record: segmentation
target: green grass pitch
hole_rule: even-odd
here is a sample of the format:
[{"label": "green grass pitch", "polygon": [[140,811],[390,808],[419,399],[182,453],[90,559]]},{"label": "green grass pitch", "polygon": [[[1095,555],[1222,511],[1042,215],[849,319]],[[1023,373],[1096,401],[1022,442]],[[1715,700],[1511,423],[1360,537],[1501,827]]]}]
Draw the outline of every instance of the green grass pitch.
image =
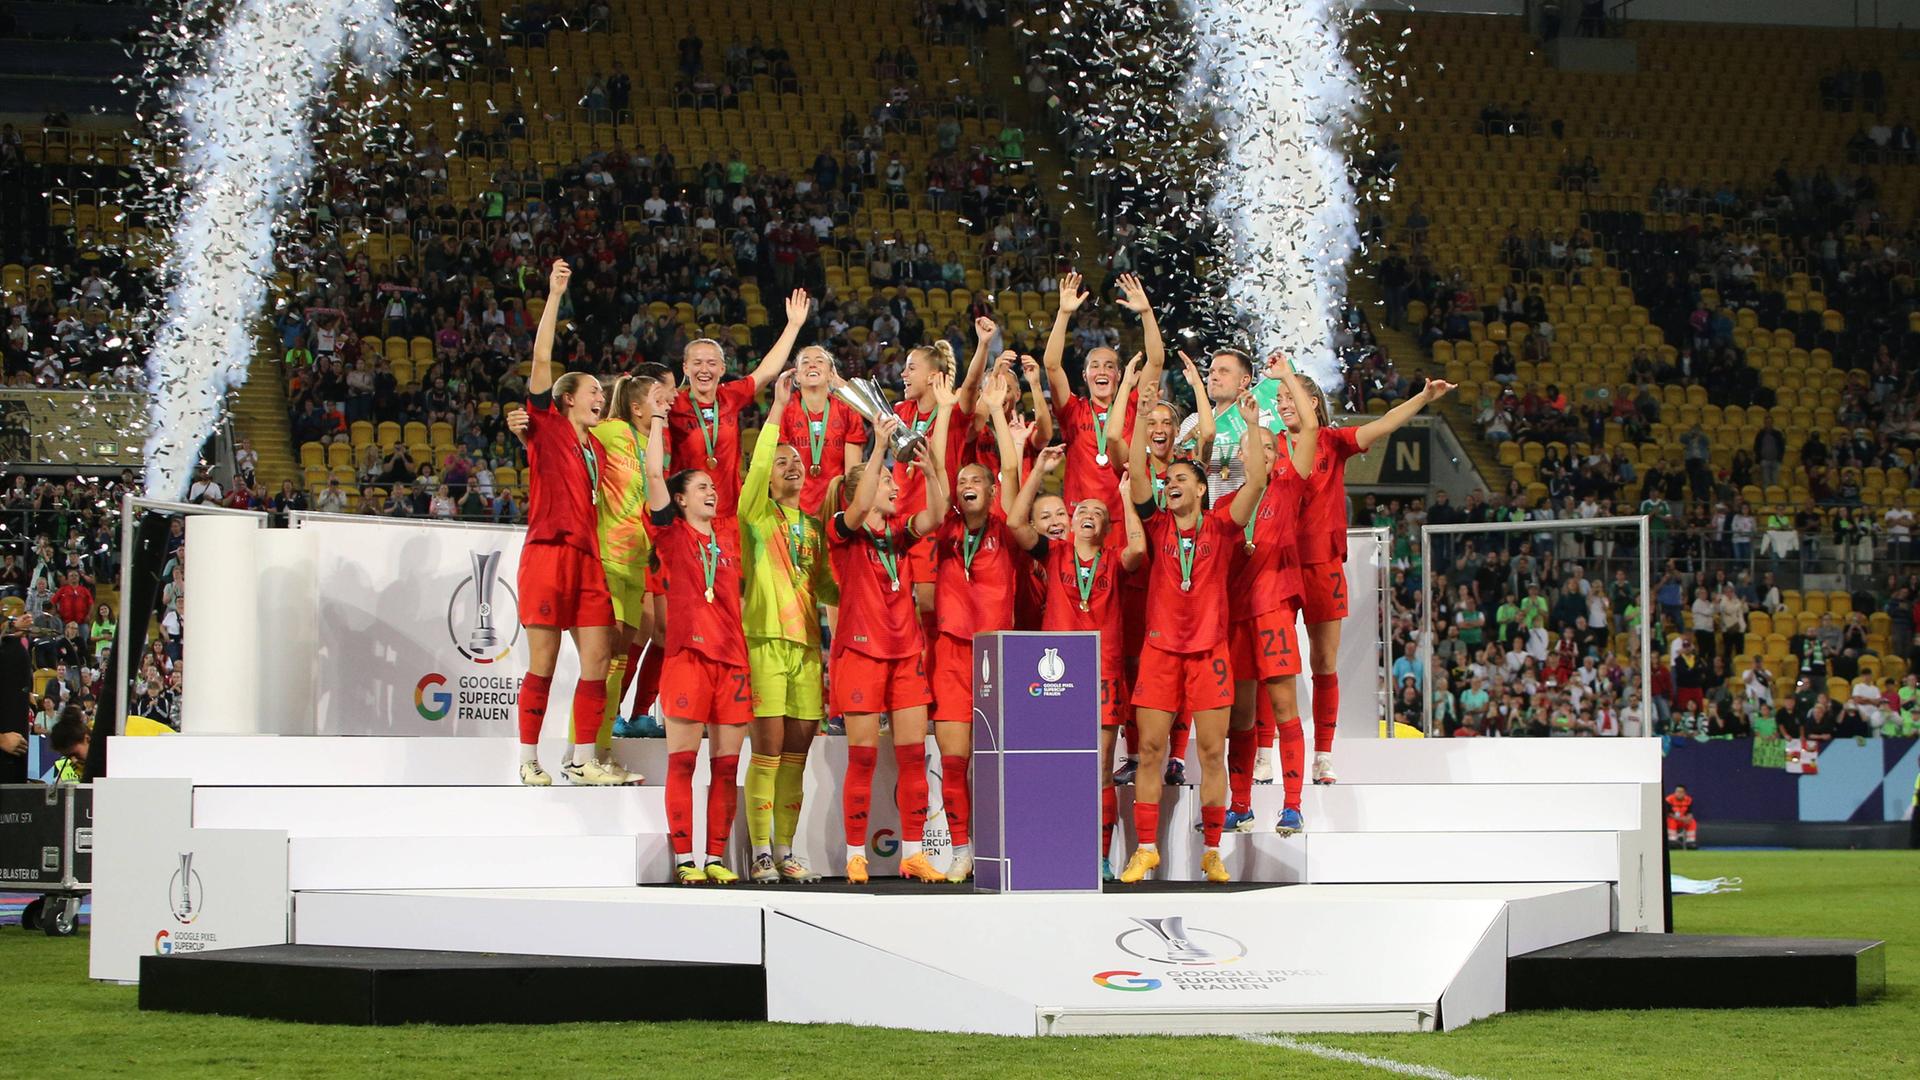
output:
[{"label": "green grass pitch", "polygon": [[[1372,1068],[1229,1038],[1094,1037],[1022,1040],[821,1026],[707,1024],[369,1029],[140,1013],[133,988],[91,984],[86,978],[86,938],[54,939],[8,927],[0,933],[0,1054],[19,1078],[129,1076],[147,1078],[224,1076],[385,1078],[494,1075],[804,1077],[918,1073],[932,1077],[1305,1076],[1390,1075]],[[1920,1068],[1920,852],[1676,852],[1675,871],[1692,877],[1741,876],[1745,891],[1731,895],[1675,898],[1676,924],[1680,932],[1878,938],[1888,941],[1888,993],[1870,1005],[1854,1009],[1541,1013],[1498,1016],[1449,1034],[1307,1036],[1312,1043],[1461,1076],[1490,1077],[1912,1077]]]}]

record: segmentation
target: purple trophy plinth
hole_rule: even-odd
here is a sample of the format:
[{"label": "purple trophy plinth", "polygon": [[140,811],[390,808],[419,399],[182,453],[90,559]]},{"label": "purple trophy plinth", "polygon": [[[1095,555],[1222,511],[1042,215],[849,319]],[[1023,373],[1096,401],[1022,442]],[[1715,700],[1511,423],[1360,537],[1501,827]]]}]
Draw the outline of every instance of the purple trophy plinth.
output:
[{"label": "purple trophy plinth", "polygon": [[1001,632],[977,635],[974,641],[974,785],[972,839],[975,851],[976,892],[1097,892],[1101,891],[1100,756],[1100,654],[1098,633]]}]

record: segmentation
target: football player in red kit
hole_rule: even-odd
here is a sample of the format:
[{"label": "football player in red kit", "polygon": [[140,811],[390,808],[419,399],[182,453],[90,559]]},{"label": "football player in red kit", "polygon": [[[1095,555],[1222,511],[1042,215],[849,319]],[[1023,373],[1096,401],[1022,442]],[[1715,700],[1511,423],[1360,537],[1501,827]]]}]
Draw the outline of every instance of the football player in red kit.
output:
[{"label": "football player in red kit", "polygon": [[[945,339],[910,350],[902,369],[903,396],[893,410],[903,427],[931,439],[943,395],[955,395],[952,386],[956,361],[952,347]],[[902,566],[918,610],[930,623],[935,601],[935,570],[932,531],[917,537]],[[893,462],[893,475],[897,492],[897,513],[914,516],[927,506],[928,492],[922,461]],[[943,430],[938,459],[944,468],[952,468],[956,447],[952,445],[956,425],[951,421]],[[942,478],[951,484],[951,476]]]},{"label": "football player in red kit", "polygon": [[[1272,463],[1267,487],[1254,518],[1246,525],[1231,589],[1230,636],[1236,686],[1229,738],[1230,804],[1225,827],[1232,831],[1251,831],[1253,818],[1250,807],[1259,698],[1265,697],[1279,733],[1286,808],[1299,815],[1305,750],[1296,709],[1294,677],[1301,671],[1301,652],[1296,630],[1303,583],[1295,537],[1305,496],[1305,475],[1311,471],[1320,429],[1311,411],[1302,417],[1281,406],[1282,417],[1293,416],[1284,450],[1265,424],[1249,425],[1247,438],[1261,440]],[[1279,401],[1307,400],[1303,380],[1277,354],[1269,363],[1270,376],[1280,379]]]},{"label": "football player in red kit", "polygon": [[1059,469],[1067,456],[1064,446],[1049,446],[1043,453],[1016,496],[1006,522],[1040,565],[1045,601],[1041,629],[1048,631],[1098,631],[1101,635],[1101,712],[1103,879],[1113,879],[1108,855],[1118,811],[1111,768],[1118,731],[1132,716],[1122,623],[1125,603],[1124,575],[1138,571],[1146,562],[1146,534],[1130,503],[1126,505],[1124,532],[1114,532],[1103,500],[1085,499],[1074,507],[1067,539],[1056,539],[1035,531],[1029,523],[1043,477]]},{"label": "football player in red kit", "polygon": [[[1430,379],[1423,390],[1372,421],[1355,428],[1331,427],[1325,393],[1311,378],[1301,383],[1322,426],[1296,536],[1303,577],[1303,608],[1311,654],[1314,742],[1313,783],[1330,784],[1337,781],[1331,754],[1339,710],[1338,658],[1342,624],[1349,611],[1346,572],[1348,509],[1345,487],[1345,463],[1406,424],[1426,406],[1452,390],[1452,383]],[[1304,406],[1287,425],[1290,432],[1296,432]]]},{"label": "football player in red kit", "polygon": [[800,452],[804,471],[804,482],[798,507],[809,516],[818,516],[829,483],[861,460],[860,449],[867,440],[866,424],[849,405],[832,397],[832,391],[840,382],[832,355],[822,346],[812,345],[801,349],[795,361],[796,390],[783,414],[772,419],[779,424],[780,442]]},{"label": "football player in red kit", "polygon": [[848,763],[842,803],[850,883],[868,881],[866,850],[869,808],[881,717],[889,716],[898,773],[896,800],[902,818],[901,875],[925,881],[945,880],[922,850],[928,801],[925,749],[931,693],[926,673],[924,636],[908,575],[908,552],[916,541],[934,533],[946,513],[948,498],[939,451],[949,426],[954,394],[942,381],[936,393],[937,416],[929,440],[916,457],[917,475],[924,477],[926,505],[913,515],[899,510],[899,489],[881,457],[893,433],[903,426],[897,417],[885,417],[877,427],[868,459],[830,488],[826,506],[836,510],[828,526],[829,553],[840,591],[839,622],[830,647],[830,711],[843,715],[848,743]]},{"label": "football player in red kit", "polygon": [[[1061,281],[1058,312],[1043,355],[1058,424],[1068,452],[1063,494],[1069,508],[1090,497],[1107,502],[1111,516],[1118,514],[1123,497],[1117,485],[1134,422],[1130,380],[1123,373],[1118,352],[1101,346],[1087,351],[1083,368],[1087,397],[1074,395],[1063,363],[1072,317],[1088,299],[1078,274],[1069,271]],[[1141,316],[1148,365],[1157,372],[1161,368],[1163,346],[1158,325],[1145,291],[1138,278],[1128,273],[1119,278],[1123,306]]]},{"label": "football player in red kit", "polygon": [[[696,467],[665,477],[666,417],[656,414],[648,443],[646,463],[648,505],[655,528],[654,552],[667,580],[667,604],[671,613],[660,692],[667,729],[668,771],[666,798],[676,877],[681,884],[733,884],[740,878],[723,863],[738,798],[739,753],[754,714],[743,620],[739,531],[719,515],[719,487],[713,475]],[[704,866],[695,860],[692,836],[692,781],[702,735],[708,739],[710,765]]]},{"label": "football player in red kit", "polygon": [[[1164,511],[1157,506],[1147,462],[1145,426],[1141,425],[1130,445],[1129,494],[1142,521],[1152,559],[1148,584],[1149,621],[1132,698],[1140,740],[1141,768],[1136,778],[1134,811],[1138,845],[1118,880],[1137,883],[1160,864],[1157,844],[1163,760],[1174,715],[1190,712],[1201,753],[1202,820],[1207,849],[1201,864],[1209,882],[1230,880],[1218,848],[1229,796],[1224,747],[1235,686],[1228,645],[1228,588],[1235,548],[1244,543],[1244,526],[1253,520],[1270,476],[1264,443],[1252,438],[1242,444],[1249,480],[1224,507],[1206,508],[1206,477],[1195,463],[1179,460],[1168,469]],[[1243,395],[1236,406],[1248,424],[1257,420],[1258,407],[1250,395]],[[1151,364],[1142,379],[1157,385],[1159,367]]]},{"label": "football player in red kit", "polygon": [[747,378],[721,384],[727,365],[720,343],[706,337],[689,343],[682,352],[686,389],[675,398],[668,417],[672,459],[680,469],[699,469],[712,475],[719,497],[718,510],[728,529],[736,516],[741,480],[741,445],[740,414],[782,370],[806,322],[811,302],[805,290],[795,290],[785,302],[786,324],[778,340]]},{"label": "football player in red kit", "polygon": [[[1030,562],[1024,553],[1032,534],[1021,536],[1008,526],[1005,513],[1011,507],[1014,489],[1004,477],[999,485],[985,464],[977,461],[959,468],[951,509],[935,534],[936,583],[935,636],[931,649],[934,733],[940,751],[943,801],[955,849],[947,880],[957,883],[966,880],[972,869],[969,823],[973,708],[973,639],[976,634],[1014,629],[1016,593]],[[994,459],[1004,463],[1010,477],[1019,477],[1019,455],[1003,409],[1009,382],[998,373],[987,379],[978,400],[1001,447]]]},{"label": "football player in red kit", "polygon": [[603,714],[615,618],[599,551],[596,503],[599,465],[605,453],[587,429],[598,421],[606,397],[593,375],[571,371],[554,380],[552,352],[560,303],[571,277],[568,263],[556,259],[549,273],[550,292],[536,332],[528,391],[526,432],[529,490],[526,533],[517,578],[520,618],[528,633],[530,660],[517,700],[521,782],[531,786],[550,786],[552,781],[538,762],[537,747],[562,637],[572,635],[581,668],[572,703],[576,743],[572,760],[562,772],[574,783],[600,785],[623,782],[596,760],[594,742]]}]

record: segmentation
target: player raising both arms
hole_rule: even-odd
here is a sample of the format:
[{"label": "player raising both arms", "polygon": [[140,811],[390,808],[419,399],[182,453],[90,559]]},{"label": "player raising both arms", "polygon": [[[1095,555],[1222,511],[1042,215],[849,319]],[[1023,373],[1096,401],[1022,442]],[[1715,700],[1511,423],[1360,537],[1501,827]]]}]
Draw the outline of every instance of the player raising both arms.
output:
[{"label": "player raising both arms", "polygon": [[[955,852],[947,880],[957,883],[966,880],[972,870],[969,824],[973,707],[973,641],[975,634],[1013,630],[1017,590],[1028,561],[1021,553],[1033,537],[1018,538],[1002,514],[1011,506],[1013,488],[1000,484],[984,463],[974,462],[959,468],[951,512],[944,517],[935,535],[936,581],[936,636],[931,647],[934,730],[941,760],[943,802]],[[996,455],[1017,483],[1020,457],[1003,410],[1008,382],[997,373],[988,379],[978,398],[1001,446]]]},{"label": "player raising both arms", "polygon": [[[1264,698],[1279,731],[1285,798],[1281,830],[1284,836],[1298,830],[1304,755],[1295,691],[1295,677],[1302,669],[1297,627],[1302,588],[1296,534],[1305,497],[1305,476],[1311,472],[1320,430],[1313,413],[1295,416],[1282,450],[1272,432],[1258,424],[1248,427],[1246,438],[1260,441],[1271,464],[1267,486],[1253,519],[1245,527],[1230,590],[1230,641],[1236,684],[1229,738],[1229,772],[1231,799],[1225,827],[1234,831],[1250,831],[1253,818],[1250,808],[1256,741],[1256,715]],[[1281,400],[1308,400],[1304,382],[1277,353],[1269,362],[1269,375],[1282,381]]]},{"label": "player raising both arms", "polygon": [[727,366],[721,344],[706,337],[689,343],[682,352],[686,389],[675,398],[668,418],[673,462],[682,469],[700,469],[713,475],[719,495],[719,516],[730,523],[735,518],[739,494],[741,445],[740,414],[783,369],[805,323],[811,303],[805,290],[795,290],[785,302],[786,324],[779,338],[747,378],[721,384]]},{"label": "player raising both arms", "polygon": [[[1315,753],[1311,777],[1316,785],[1336,782],[1331,754],[1339,712],[1339,687],[1337,669],[1342,623],[1348,612],[1348,585],[1346,574],[1348,506],[1345,489],[1345,463],[1403,426],[1428,405],[1449,393],[1454,385],[1442,380],[1429,380],[1421,392],[1396,405],[1384,415],[1356,428],[1331,427],[1325,393],[1311,378],[1301,384],[1322,427],[1306,493],[1297,539],[1302,566],[1305,620],[1311,651],[1313,716]],[[1304,408],[1292,410],[1289,432],[1298,432]]]},{"label": "player raising both arms", "polygon": [[799,350],[795,365],[795,390],[785,408],[768,414],[779,431],[780,443],[800,453],[804,484],[797,504],[806,514],[819,516],[829,483],[861,460],[859,447],[867,441],[866,423],[850,406],[832,397],[832,390],[840,382],[832,355],[822,346],[812,345]]},{"label": "player raising both arms", "polygon": [[[676,877],[681,884],[733,884],[739,877],[723,863],[738,794],[738,754],[753,716],[746,641],[742,631],[740,537],[719,514],[719,485],[705,469],[685,469],[665,478],[666,416],[655,414],[646,458],[648,504],[656,530],[653,547],[667,581],[669,620],[660,694],[666,719],[668,753],[667,808]],[[702,734],[708,738],[710,775],[707,805],[705,866],[695,862],[692,835],[692,781]]]},{"label": "player raising both arms", "polygon": [[[1073,395],[1064,365],[1066,342],[1072,318],[1088,298],[1079,275],[1069,271],[1061,281],[1058,312],[1043,357],[1058,422],[1068,453],[1064,486],[1065,503],[1070,507],[1091,496],[1107,503],[1111,514],[1116,512],[1123,497],[1118,490],[1120,471],[1134,423],[1133,406],[1126,393],[1131,381],[1124,378],[1117,352],[1101,346],[1088,351],[1082,369],[1089,396],[1084,398]],[[1159,329],[1143,286],[1137,277],[1128,273],[1119,279],[1123,306],[1141,316],[1147,361],[1155,372],[1161,368],[1163,347]]]},{"label": "player raising both arms", "polygon": [[[1134,811],[1138,845],[1119,880],[1136,883],[1160,863],[1157,843],[1163,760],[1174,715],[1190,712],[1200,744],[1202,820],[1206,843],[1202,866],[1209,882],[1230,880],[1218,849],[1228,795],[1224,744],[1235,691],[1228,647],[1227,591],[1234,547],[1243,543],[1243,528],[1255,515],[1269,475],[1264,444],[1253,438],[1243,443],[1248,481],[1226,506],[1206,509],[1205,477],[1197,465],[1182,460],[1169,467],[1163,511],[1156,506],[1146,460],[1145,425],[1136,431],[1130,450],[1129,494],[1142,521],[1152,559],[1148,588],[1149,623],[1133,697],[1140,740],[1141,768],[1136,778]],[[1257,407],[1249,395],[1236,404],[1246,422],[1257,420]],[[1151,365],[1146,375],[1157,381],[1157,365]]]},{"label": "player raising both arms", "polygon": [[[767,423],[759,432],[739,506],[739,522],[747,585],[744,614],[753,699],[752,753],[746,783],[748,829],[754,851],[750,878],[757,883],[818,881],[818,876],[793,854],[792,845],[802,805],[802,790],[808,750],[824,718],[824,673],[821,656],[821,606],[838,603],[821,521],[802,506],[811,478],[801,450],[782,440],[782,425]],[[788,371],[777,379],[770,417],[789,415],[797,374]]]},{"label": "player raising both arms", "polygon": [[1100,633],[1101,661],[1102,847],[1102,879],[1113,879],[1108,853],[1117,819],[1117,801],[1113,785],[1112,764],[1117,732],[1132,716],[1121,623],[1124,603],[1123,573],[1134,573],[1145,563],[1147,547],[1145,532],[1130,503],[1127,507],[1124,536],[1114,535],[1104,501],[1085,499],[1073,509],[1069,539],[1053,539],[1034,531],[1029,523],[1042,479],[1065,462],[1065,447],[1049,446],[1018,491],[1006,524],[1041,565],[1045,597],[1042,630],[1055,632],[1092,630]]},{"label": "player raising both arms", "polygon": [[944,395],[932,438],[917,455],[918,474],[925,478],[926,506],[912,515],[899,510],[899,488],[880,456],[902,424],[897,417],[882,418],[866,462],[850,470],[830,491],[827,506],[837,508],[827,528],[830,557],[840,590],[839,623],[831,645],[831,708],[844,717],[848,746],[843,811],[850,883],[868,881],[866,850],[869,812],[881,717],[889,716],[898,772],[896,800],[901,816],[901,875],[925,881],[944,880],[922,850],[928,803],[925,743],[931,694],[925,670],[925,641],[910,582],[905,580],[907,552],[916,541],[935,532],[947,509],[947,491],[937,450],[946,433],[953,394],[941,384]]},{"label": "player raising both arms", "polygon": [[538,763],[537,747],[563,633],[572,635],[581,668],[572,703],[575,731],[572,758],[563,771],[571,782],[592,785],[619,784],[625,779],[605,770],[595,758],[595,741],[605,706],[606,684],[615,618],[602,565],[596,507],[599,471],[606,453],[587,429],[599,418],[605,395],[596,377],[582,372],[568,372],[554,380],[552,354],[560,303],[571,276],[567,262],[556,260],[549,273],[550,290],[535,336],[527,402],[528,525],[518,571],[518,601],[530,648],[528,672],[521,682],[517,704],[522,784],[548,787],[552,780]]}]

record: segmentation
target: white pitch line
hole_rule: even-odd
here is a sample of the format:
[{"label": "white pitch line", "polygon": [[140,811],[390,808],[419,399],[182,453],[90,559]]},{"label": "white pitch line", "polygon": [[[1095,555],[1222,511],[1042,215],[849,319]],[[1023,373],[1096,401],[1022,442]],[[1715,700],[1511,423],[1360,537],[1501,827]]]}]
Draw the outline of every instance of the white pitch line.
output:
[{"label": "white pitch line", "polygon": [[1402,1075],[1418,1077],[1428,1080],[1476,1080],[1469,1076],[1459,1076],[1437,1068],[1395,1061],[1279,1035],[1244,1034],[1237,1037],[1251,1043],[1307,1053],[1326,1059],[1379,1069]]}]

